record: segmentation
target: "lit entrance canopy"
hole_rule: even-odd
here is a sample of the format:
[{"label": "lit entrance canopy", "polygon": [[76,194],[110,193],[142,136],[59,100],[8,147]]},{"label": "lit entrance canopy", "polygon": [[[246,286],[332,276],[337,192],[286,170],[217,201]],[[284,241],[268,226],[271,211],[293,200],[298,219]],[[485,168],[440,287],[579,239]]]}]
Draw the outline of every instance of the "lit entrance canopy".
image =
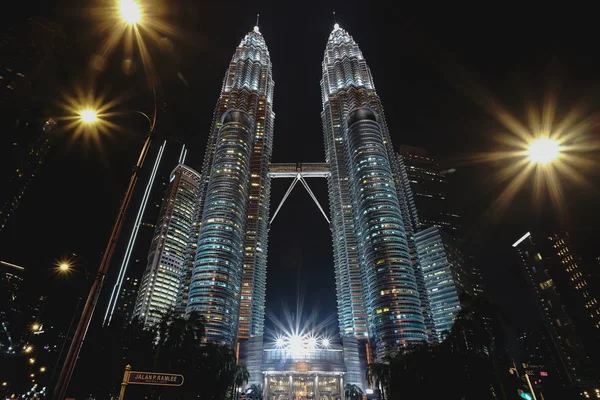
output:
[{"label": "lit entrance canopy", "polygon": [[293,178],[292,182],[272,217],[269,223],[271,224],[291,192],[295,186],[297,182],[301,182],[321,212],[328,224],[330,224],[330,221],[314,194],[306,182],[305,178],[326,178],[330,176],[329,166],[325,163],[295,163],[279,163],[270,165],[268,174],[269,178]]}]

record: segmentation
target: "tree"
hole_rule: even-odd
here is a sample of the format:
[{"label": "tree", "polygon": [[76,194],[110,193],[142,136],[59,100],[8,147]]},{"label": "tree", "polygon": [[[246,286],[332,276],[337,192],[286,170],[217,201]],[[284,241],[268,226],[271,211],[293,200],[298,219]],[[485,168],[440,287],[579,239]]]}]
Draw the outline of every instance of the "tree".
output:
[{"label": "tree", "polygon": [[360,400],[362,397],[363,393],[361,389],[357,385],[353,384],[346,384],[344,392],[345,392],[345,396],[347,399],[354,400]]},{"label": "tree", "polygon": [[412,345],[380,364],[370,364],[367,373],[367,379],[382,391],[382,395],[391,400],[401,399],[405,393],[426,393],[428,398],[442,398],[450,400],[474,400],[505,399],[503,383],[508,372],[509,362],[506,351],[505,327],[507,320],[497,307],[484,298],[464,296],[461,300],[462,308],[456,318],[452,329],[446,333],[443,341],[438,344],[420,344]]},{"label": "tree", "polygon": [[390,369],[388,364],[380,363],[372,363],[367,366],[366,374],[366,378],[368,382],[378,388],[380,391],[382,399],[385,400],[385,393],[389,380]]},{"label": "tree", "polygon": [[238,364],[235,369],[233,383],[232,381],[231,396],[232,400],[236,398],[236,392],[237,388],[240,388],[247,383],[250,378],[249,373],[247,369],[244,365]]},{"label": "tree", "polygon": [[[207,343],[205,337],[204,319],[198,314],[192,313],[186,318],[172,314],[166,316],[157,326],[147,329],[140,321],[124,322],[120,323],[116,322],[89,335],[71,386],[77,398],[92,395],[96,398],[110,398],[118,393],[125,366],[130,363],[133,370],[164,372],[180,374],[185,376],[184,384],[180,387],[168,387],[137,385],[127,386],[127,398],[174,400],[198,399],[200,395],[203,400],[225,400],[230,388],[235,384],[236,361],[233,349],[229,346]],[[240,372],[240,380],[246,375]]]}]

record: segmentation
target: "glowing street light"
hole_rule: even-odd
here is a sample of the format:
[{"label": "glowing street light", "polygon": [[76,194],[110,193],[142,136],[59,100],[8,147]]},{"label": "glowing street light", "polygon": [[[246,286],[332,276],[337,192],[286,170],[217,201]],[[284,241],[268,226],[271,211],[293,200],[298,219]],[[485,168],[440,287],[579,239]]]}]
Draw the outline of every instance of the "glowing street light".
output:
[{"label": "glowing street light", "polygon": [[547,164],[553,161],[559,157],[561,151],[561,147],[557,141],[546,137],[541,137],[531,142],[528,147],[527,153],[529,160],[535,163],[543,165]]},{"label": "glowing street light", "polygon": [[33,358],[29,358],[29,364],[34,364],[36,360]]},{"label": "glowing street light", "polygon": [[38,323],[33,323],[31,327],[32,331],[35,332],[39,331],[41,327],[42,326]]},{"label": "glowing street light", "polygon": [[142,12],[140,5],[137,0],[120,0],[119,5],[119,13],[121,18],[126,24],[131,25],[135,25],[141,22]]},{"label": "glowing street light", "polygon": [[46,368],[42,366],[41,368],[40,366],[40,372],[42,372],[42,373],[46,371]]},{"label": "glowing street light", "polygon": [[71,266],[68,262],[64,261],[62,262],[60,262],[58,266],[59,271],[63,273],[70,271],[71,267]]},{"label": "glowing street light", "polygon": [[25,353],[30,353],[33,349],[34,348],[30,345],[29,345],[25,347],[24,350]]},{"label": "glowing street light", "polygon": [[[55,388],[53,400],[64,399],[79,354],[95,310],[114,251],[117,242],[131,202],[138,178],[138,176],[151,145],[156,122],[157,108],[156,94],[153,86],[154,112],[152,118],[142,112],[135,111],[147,119],[150,124],[144,143],[136,164],[132,170],[128,186],[122,199],[113,228],[96,275],[88,294],[86,301],[63,363]],[[117,126],[103,118],[109,115],[104,111],[112,108],[110,103],[101,108],[97,106],[98,114],[92,114],[99,120],[91,125],[84,122],[84,118],[91,119],[91,114],[78,113],[81,118],[71,118],[72,123],[67,127],[76,127],[75,135],[83,133],[88,128],[97,134]],[[82,109],[76,106],[79,100],[75,98],[68,99],[67,109],[75,110]]]},{"label": "glowing street light", "polygon": [[81,121],[86,124],[91,124],[95,123],[98,119],[98,115],[96,111],[92,109],[85,109],[81,111],[80,110],[79,114]]}]

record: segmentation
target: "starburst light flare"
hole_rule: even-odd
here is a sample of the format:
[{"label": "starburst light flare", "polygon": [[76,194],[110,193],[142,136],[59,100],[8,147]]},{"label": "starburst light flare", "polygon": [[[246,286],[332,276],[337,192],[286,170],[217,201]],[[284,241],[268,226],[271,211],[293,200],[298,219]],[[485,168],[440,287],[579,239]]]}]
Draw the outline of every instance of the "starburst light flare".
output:
[{"label": "starburst light flare", "polygon": [[105,136],[109,136],[113,133],[122,129],[108,119],[119,114],[113,110],[124,99],[118,98],[108,102],[103,94],[98,94],[92,89],[86,91],[80,88],[76,88],[73,93],[63,94],[63,99],[59,104],[66,116],[57,119],[63,123],[62,127],[71,133],[71,141],[83,140],[86,143],[93,142],[96,148],[101,148],[101,139]]},{"label": "starburst light flare", "polygon": [[505,185],[500,194],[487,211],[488,218],[499,219],[519,193],[529,185],[532,189],[532,207],[539,209],[547,196],[559,213],[565,211],[563,187],[565,183],[572,182],[583,185],[588,183],[581,171],[598,164],[590,153],[600,150],[600,143],[591,137],[590,132],[595,115],[587,115],[581,106],[575,106],[560,119],[556,118],[556,97],[548,96],[541,110],[533,106],[528,109],[528,123],[523,123],[491,97],[487,98],[486,108],[508,131],[498,136],[499,151],[477,154],[467,158],[472,162],[492,162],[501,166],[495,177],[497,182]]},{"label": "starburst light flare", "polygon": [[[102,69],[108,59],[121,44],[123,48],[123,58],[122,63],[123,71],[127,74],[131,74],[135,69],[136,60],[140,60],[151,86],[155,86],[156,80],[155,70],[148,46],[149,41],[159,44],[163,50],[171,47],[169,38],[182,37],[181,33],[171,24],[167,22],[166,16],[172,11],[173,3],[162,0],[113,0],[108,4],[104,1],[89,11],[97,24],[97,28],[100,34],[105,38],[93,62],[95,68]],[[164,45],[166,41],[170,45]]]},{"label": "starburst light flare", "polygon": [[561,152],[561,148],[557,141],[544,137],[536,139],[529,144],[528,150],[528,154],[529,158],[532,162],[544,165],[549,163],[558,158]]},{"label": "starburst light flare", "polygon": [[132,25],[139,23],[142,19],[142,10],[140,5],[138,1],[134,0],[119,0],[119,13],[122,20],[126,23]]}]

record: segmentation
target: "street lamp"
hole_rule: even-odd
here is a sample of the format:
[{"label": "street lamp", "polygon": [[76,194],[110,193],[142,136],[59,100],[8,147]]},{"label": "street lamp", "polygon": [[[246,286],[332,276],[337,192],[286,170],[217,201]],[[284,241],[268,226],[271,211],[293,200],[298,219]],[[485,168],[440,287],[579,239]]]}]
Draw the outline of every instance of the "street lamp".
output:
[{"label": "street lamp", "polygon": [[71,265],[66,262],[61,262],[58,267],[59,271],[63,273],[67,272],[71,269]]},{"label": "street lamp", "polygon": [[96,122],[98,118],[98,114],[96,110],[90,109],[85,109],[81,111],[80,110],[79,114],[81,121],[87,124],[92,124]]},{"label": "street lamp", "polygon": [[561,146],[557,141],[547,137],[541,137],[532,141],[529,145],[527,150],[527,154],[530,161],[537,164],[544,165],[551,163],[559,157],[561,152]]},{"label": "street lamp", "polygon": [[120,0],[119,5],[119,14],[121,18],[126,24],[131,25],[135,25],[141,21],[142,17],[142,12],[140,4],[135,0]]},{"label": "street lamp", "polygon": [[[157,106],[156,92],[153,86],[154,111],[152,117],[140,111],[133,111],[143,116],[149,122],[149,129],[136,164],[132,171],[129,183],[123,198],[110,236],[104,252],[103,257],[88,295],[78,324],[56,384],[53,396],[55,400],[64,399],[80,351],[92,318],[118,240],[139,176],[140,171],[150,148],[156,124]],[[78,113],[82,122],[92,128],[99,118],[92,119],[92,114],[84,111]]]}]

